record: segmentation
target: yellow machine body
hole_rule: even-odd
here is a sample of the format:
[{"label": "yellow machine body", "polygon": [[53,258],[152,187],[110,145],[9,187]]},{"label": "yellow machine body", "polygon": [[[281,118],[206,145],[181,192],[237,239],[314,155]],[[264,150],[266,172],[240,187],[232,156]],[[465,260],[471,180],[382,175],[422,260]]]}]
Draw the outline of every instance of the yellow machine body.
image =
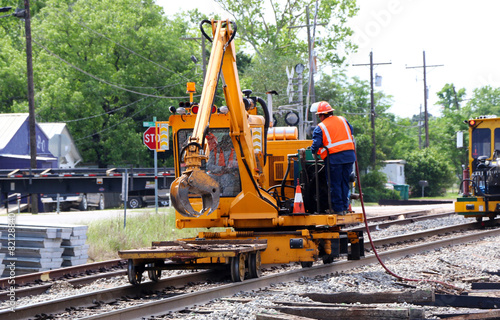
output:
[{"label": "yellow machine body", "polygon": [[455,212],[462,216],[476,218],[479,222],[484,217],[488,217],[492,219],[500,214],[500,118],[493,116],[483,116],[465,121],[469,127],[468,156],[468,164],[464,171],[464,177],[461,186],[462,194],[455,203]]}]

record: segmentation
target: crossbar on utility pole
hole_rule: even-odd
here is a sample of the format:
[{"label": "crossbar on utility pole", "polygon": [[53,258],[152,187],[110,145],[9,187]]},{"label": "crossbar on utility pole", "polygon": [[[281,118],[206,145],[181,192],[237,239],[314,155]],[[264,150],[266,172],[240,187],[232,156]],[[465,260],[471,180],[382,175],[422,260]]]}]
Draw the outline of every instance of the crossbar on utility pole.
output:
[{"label": "crossbar on utility pole", "polygon": [[392,64],[392,62],[384,63],[373,63],[373,53],[371,50],[370,55],[370,64],[354,64],[351,66],[370,66],[370,84],[371,90],[370,94],[371,106],[370,119],[371,117],[372,140],[372,152],[371,159],[372,167],[375,168],[376,158],[376,148],[375,125],[375,109],[374,98],[373,67],[375,65],[383,65]]},{"label": "crossbar on utility pole", "polygon": [[423,51],[423,65],[421,66],[406,67],[406,69],[423,68],[424,93],[424,118],[425,136],[426,134],[424,148],[430,147],[429,146],[429,140],[428,119],[428,113],[427,100],[428,96],[427,92],[426,75],[426,68],[429,67],[436,67],[445,66],[443,65],[433,65],[427,66],[426,63],[425,55],[425,51]]}]

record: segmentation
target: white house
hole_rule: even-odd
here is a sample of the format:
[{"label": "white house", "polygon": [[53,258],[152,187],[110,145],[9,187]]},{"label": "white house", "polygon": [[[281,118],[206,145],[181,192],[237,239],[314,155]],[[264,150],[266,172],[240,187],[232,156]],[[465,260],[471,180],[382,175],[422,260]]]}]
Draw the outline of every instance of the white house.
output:
[{"label": "white house", "polygon": [[387,163],[386,164],[383,168],[382,166],[381,172],[385,173],[387,175],[388,181],[389,182],[397,185],[401,185],[406,184],[405,181],[405,174],[404,169],[406,162],[405,160],[388,160],[383,162]]}]

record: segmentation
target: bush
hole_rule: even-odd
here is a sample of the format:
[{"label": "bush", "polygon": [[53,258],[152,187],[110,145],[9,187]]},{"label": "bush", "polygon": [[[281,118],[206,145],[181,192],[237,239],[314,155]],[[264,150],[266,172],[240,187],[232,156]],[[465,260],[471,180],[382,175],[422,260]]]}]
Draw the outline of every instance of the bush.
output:
[{"label": "bush", "polygon": [[382,189],[370,187],[365,187],[367,188],[362,188],[363,192],[363,198],[365,202],[377,202],[382,199],[398,200],[401,199],[399,192],[394,190],[391,190],[383,188]]},{"label": "bush", "polygon": [[443,195],[448,187],[450,187],[454,180],[453,174],[449,162],[437,150],[430,148],[426,148],[422,150],[415,150],[405,159],[407,163],[405,167],[405,174],[407,182],[410,186],[411,195],[412,194],[420,198],[422,188],[419,184],[419,181],[423,180],[427,180],[429,185],[424,188],[424,196],[438,196]]},{"label": "bush", "polygon": [[381,199],[390,199],[399,200],[400,196],[398,191],[386,189],[385,185],[387,178],[385,174],[377,171],[373,171],[365,174],[360,179],[362,184],[363,198],[365,202],[377,202]]}]

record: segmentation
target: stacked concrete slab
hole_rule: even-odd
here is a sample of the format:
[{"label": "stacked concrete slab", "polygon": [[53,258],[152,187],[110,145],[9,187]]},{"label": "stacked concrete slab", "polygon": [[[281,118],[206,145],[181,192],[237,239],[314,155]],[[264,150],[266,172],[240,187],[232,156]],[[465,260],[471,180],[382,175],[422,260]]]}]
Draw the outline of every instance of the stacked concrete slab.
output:
[{"label": "stacked concrete slab", "polygon": [[[4,272],[5,268],[5,264],[3,262],[5,255],[5,253],[0,253],[0,274],[1,276]],[[1,242],[0,241],[0,250],[2,246]],[[0,230],[0,239],[2,234],[2,233]]]},{"label": "stacked concrete slab", "polygon": [[[7,254],[3,260],[3,266],[9,265],[9,263],[14,262],[16,266],[15,270],[17,275],[42,271],[60,268],[63,266],[69,266],[86,263],[87,253],[88,246],[85,245],[87,226],[38,226],[16,225],[15,230],[15,255],[9,255],[7,250],[8,244],[7,232],[8,226],[4,224],[0,224],[0,230],[3,234],[0,238],[1,247],[0,253]],[[8,270],[3,270],[2,277],[8,276]]]},{"label": "stacked concrete slab", "polygon": [[63,255],[62,253],[63,260],[62,267],[80,265],[86,263],[88,259],[88,251],[89,247],[86,243],[88,226],[72,226],[72,231],[69,237],[63,239],[61,247],[64,248]]}]

